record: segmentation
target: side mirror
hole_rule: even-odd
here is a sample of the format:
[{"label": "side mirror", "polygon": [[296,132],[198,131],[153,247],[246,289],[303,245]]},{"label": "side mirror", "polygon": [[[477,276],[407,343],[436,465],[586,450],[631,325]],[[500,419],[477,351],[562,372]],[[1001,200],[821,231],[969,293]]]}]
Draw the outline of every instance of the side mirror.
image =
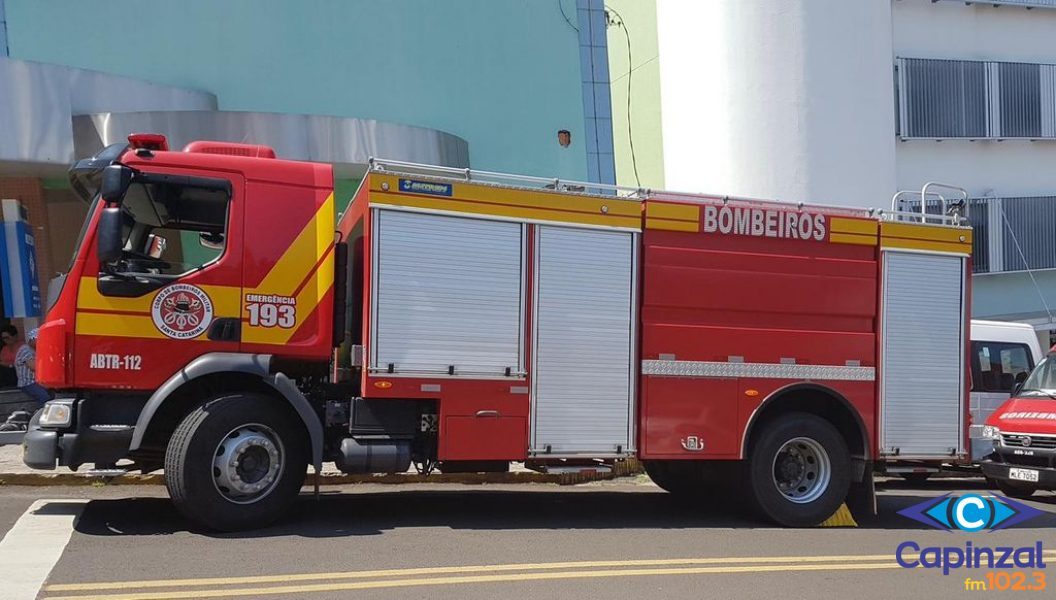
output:
[{"label": "side mirror", "polygon": [[1014,397],[1018,396],[1021,391],[1028,376],[1028,372],[1020,372],[1015,378],[1015,384],[1011,393],[1010,397]]},{"label": "side mirror", "polygon": [[123,244],[122,227],[122,216],[120,207],[108,207],[103,209],[96,234],[97,238],[97,253],[101,263],[109,263],[115,261],[121,257]]},{"label": "side mirror", "polygon": [[124,197],[132,181],[134,171],[126,166],[116,164],[107,166],[103,171],[100,189],[100,194],[106,202],[120,203]]}]

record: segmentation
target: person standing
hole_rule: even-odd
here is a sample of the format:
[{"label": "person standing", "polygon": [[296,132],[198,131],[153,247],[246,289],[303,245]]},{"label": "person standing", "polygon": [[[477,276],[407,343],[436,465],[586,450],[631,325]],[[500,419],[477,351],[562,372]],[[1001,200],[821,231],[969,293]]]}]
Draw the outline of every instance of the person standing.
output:
[{"label": "person standing", "polygon": [[20,343],[15,352],[14,365],[17,377],[18,389],[42,405],[51,399],[49,392],[42,386],[35,381],[35,346],[37,334],[37,329],[32,329],[27,336],[27,343]]},{"label": "person standing", "polygon": [[17,379],[16,373],[14,368],[15,354],[18,347],[18,330],[12,325],[8,324],[0,328],[0,363],[0,388],[12,387],[16,385]]}]

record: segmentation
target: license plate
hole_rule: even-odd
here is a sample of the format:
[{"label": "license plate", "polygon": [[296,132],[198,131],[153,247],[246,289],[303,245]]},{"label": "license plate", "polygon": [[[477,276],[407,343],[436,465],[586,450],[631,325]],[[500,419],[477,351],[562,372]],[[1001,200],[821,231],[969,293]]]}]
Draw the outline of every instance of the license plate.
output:
[{"label": "license plate", "polygon": [[1032,482],[1038,482],[1039,476],[1039,471],[1031,469],[1013,468],[1009,468],[1009,478],[1013,480]]}]

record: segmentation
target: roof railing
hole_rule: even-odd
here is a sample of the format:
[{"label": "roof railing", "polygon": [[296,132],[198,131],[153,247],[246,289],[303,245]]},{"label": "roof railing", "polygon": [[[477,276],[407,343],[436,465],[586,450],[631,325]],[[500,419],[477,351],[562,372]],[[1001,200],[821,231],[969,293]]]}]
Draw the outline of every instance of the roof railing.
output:
[{"label": "roof railing", "polygon": [[946,201],[939,193],[927,191],[929,187],[940,187],[957,190],[967,196],[963,189],[936,182],[930,182],[924,186],[924,193],[943,199],[943,214],[902,211],[896,204],[901,195],[917,194],[921,192],[898,192],[892,200],[892,210],[857,208],[827,204],[793,202],[716,194],[694,193],[649,189],[564,179],[512,174],[466,168],[439,166],[402,161],[374,158],[369,158],[368,169],[375,172],[423,176],[453,181],[468,182],[519,188],[555,190],[593,195],[614,196],[619,199],[639,202],[647,199],[697,203],[702,204],[726,204],[732,201],[753,206],[785,210],[822,209],[827,213],[860,218],[870,218],[950,225],[961,225],[964,220],[963,216],[946,214]]}]

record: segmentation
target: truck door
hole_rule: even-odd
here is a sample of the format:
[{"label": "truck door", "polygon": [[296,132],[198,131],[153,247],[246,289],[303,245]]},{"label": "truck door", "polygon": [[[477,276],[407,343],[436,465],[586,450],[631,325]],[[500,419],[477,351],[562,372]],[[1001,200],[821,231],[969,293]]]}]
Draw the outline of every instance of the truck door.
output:
[{"label": "truck door", "polygon": [[101,264],[93,248],[90,260],[99,265],[97,273],[83,278],[79,285],[75,341],[75,384],[80,387],[118,387],[134,390],[153,390],[196,357],[209,352],[237,352],[240,347],[240,321],[242,212],[239,208],[244,187],[241,177],[206,177],[173,173],[146,173],[130,186],[121,204],[124,246],[120,259]]}]

